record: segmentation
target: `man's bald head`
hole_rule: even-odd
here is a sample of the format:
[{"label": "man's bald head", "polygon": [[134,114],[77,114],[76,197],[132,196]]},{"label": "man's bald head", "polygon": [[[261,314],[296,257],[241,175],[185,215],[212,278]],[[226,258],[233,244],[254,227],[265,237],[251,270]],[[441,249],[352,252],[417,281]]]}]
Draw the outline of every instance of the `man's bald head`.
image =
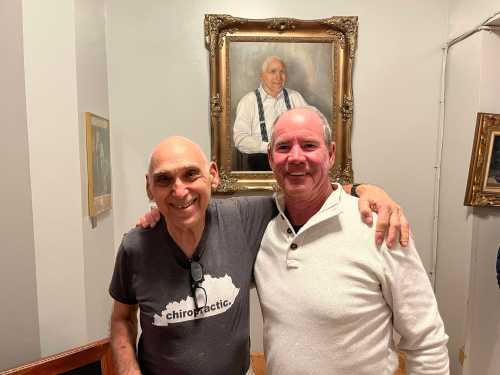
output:
[{"label": "man's bald head", "polygon": [[202,166],[208,168],[209,164],[208,160],[199,145],[195,143],[187,138],[180,136],[172,136],[161,141],[153,150],[149,158],[148,173],[150,176],[155,166],[159,160],[175,158],[179,158],[186,161],[190,159],[196,160]]},{"label": "man's bald head", "polygon": [[167,221],[167,228],[170,233],[180,233],[189,229],[197,228],[201,230],[204,226],[204,219],[211,195],[211,190],[217,187],[219,180],[216,163],[208,161],[204,153],[197,144],[186,138],[178,136],[174,136],[166,139],[159,143],[151,153],[148,171],[146,178],[146,186],[148,197],[155,201],[160,211]]}]

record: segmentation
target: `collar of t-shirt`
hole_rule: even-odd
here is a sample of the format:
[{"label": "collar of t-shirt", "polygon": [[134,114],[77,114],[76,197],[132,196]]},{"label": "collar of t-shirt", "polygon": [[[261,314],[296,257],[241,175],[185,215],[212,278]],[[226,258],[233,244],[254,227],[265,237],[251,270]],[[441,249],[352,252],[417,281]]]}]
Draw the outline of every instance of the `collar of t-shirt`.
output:
[{"label": "collar of t-shirt", "polygon": [[189,269],[190,265],[190,260],[199,261],[201,260],[205,251],[210,224],[210,205],[206,213],[205,223],[205,227],[201,238],[196,249],[191,258],[187,257],[186,255],[178,245],[172,237],[166,228],[166,219],[162,216],[157,226],[160,225],[160,228],[164,228],[165,240],[168,246],[171,250],[177,262],[180,266],[184,268]]}]

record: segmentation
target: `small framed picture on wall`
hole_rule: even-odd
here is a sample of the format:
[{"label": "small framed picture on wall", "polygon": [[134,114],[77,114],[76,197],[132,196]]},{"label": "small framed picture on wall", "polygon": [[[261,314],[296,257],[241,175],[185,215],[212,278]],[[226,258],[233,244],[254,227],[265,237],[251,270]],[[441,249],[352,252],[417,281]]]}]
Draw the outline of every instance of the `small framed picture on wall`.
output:
[{"label": "small framed picture on wall", "polygon": [[470,206],[500,206],[500,114],[484,113],[478,113],[477,117],[473,148],[471,156],[467,186],[464,204]]},{"label": "small framed picture on wall", "polygon": [[87,161],[88,198],[89,216],[93,219],[100,214],[112,208],[111,187],[111,169],[110,146],[110,134],[109,121],[106,119],[86,111],[85,116],[86,139]]}]

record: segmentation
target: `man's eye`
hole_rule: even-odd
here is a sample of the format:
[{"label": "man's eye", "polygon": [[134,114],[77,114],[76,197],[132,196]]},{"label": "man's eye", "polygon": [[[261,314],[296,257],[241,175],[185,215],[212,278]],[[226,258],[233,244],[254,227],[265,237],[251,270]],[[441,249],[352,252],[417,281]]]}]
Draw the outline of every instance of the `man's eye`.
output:
[{"label": "man's eye", "polygon": [[289,146],[285,144],[281,144],[276,146],[276,150],[280,152],[284,152],[288,150],[289,148]]},{"label": "man's eye", "polygon": [[309,150],[313,150],[317,148],[317,145],[314,143],[307,143],[302,146],[304,148],[302,149]]},{"label": "man's eye", "polygon": [[199,171],[197,170],[189,170],[186,172],[186,176],[187,178],[192,180],[197,178],[199,175]]},{"label": "man's eye", "polygon": [[155,183],[158,185],[165,186],[170,184],[172,179],[171,178],[170,176],[164,175],[159,175],[155,176]]}]

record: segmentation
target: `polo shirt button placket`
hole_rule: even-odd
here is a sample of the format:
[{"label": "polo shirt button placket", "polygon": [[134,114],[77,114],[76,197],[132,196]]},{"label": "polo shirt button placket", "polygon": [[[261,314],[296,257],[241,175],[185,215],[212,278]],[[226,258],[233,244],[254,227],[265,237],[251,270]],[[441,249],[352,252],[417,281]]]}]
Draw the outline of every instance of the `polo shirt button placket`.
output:
[{"label": "polo shirt button placket", "polygon": [[290,268],[299,268],[299,264],[296,251],[299,247],[297,243],[293,242],[292,242],[289,247],[289,251],[287,257],[287,267]]}]

